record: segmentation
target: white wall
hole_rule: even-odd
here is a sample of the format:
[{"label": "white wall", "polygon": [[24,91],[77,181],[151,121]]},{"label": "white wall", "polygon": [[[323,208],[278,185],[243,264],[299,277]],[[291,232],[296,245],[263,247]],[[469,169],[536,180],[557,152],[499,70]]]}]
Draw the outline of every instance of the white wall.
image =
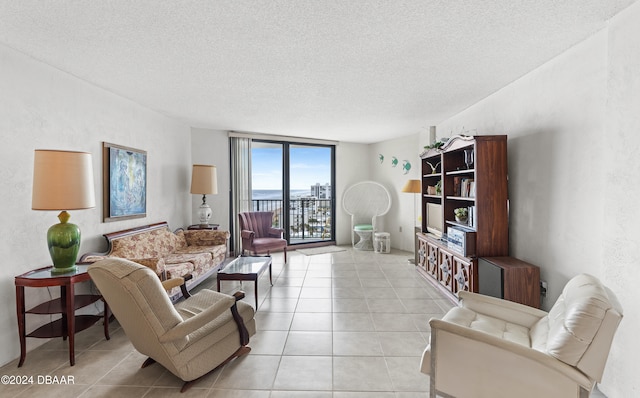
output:
[{"label": "white wall", "polygon": [[597,207],[603,221],[602,228],[597,234],[602,255],[599,274],[616,293],[626,311],[613,347],[602,390],[611,397],[621,397],[640,396],[640,381],[637,376],[637,355],[640,351],[640,341],[637,336],[640,325],[640,269],[640,214],[637,210],[640,191],[640,156],[640,38],[640,3],[636,3],[611,20],[608,38],[607,111],[605,121],[606,130],[605,139],[601,141],[602,152],[591,150],[592,158],[598,167],[603,169],[603,184],[594,188],[603,193],[603,202]]},{"label": "white wall", "polygon": [[370,169],[368,161],[370,154],[368,145],[342,142],[336,148],[336,229],[336,243],[339,245],[350,245],[352,233],[350,216],[343,210],[342,200],[345,190],[350,186],[361,181],[373,179],[373,175]]},{"label": "white wall", "polygon": [[[640,308],[636,304],[640,298],[640,269],[637,264],[640,257],[640,217],[635,209],[640,191],[638,180],[640,140],[640,26],[640,3],[636,3],[611,20],[610,26],[494,94],[437,126],[439,132],[477,130],[477,134],[509,134],[510,255],[540,266],[542,278],[549,283],[548,297],[543,304],[546,310],[554,303],[568,279],[581,272],[590,273],[602,279],[617,295],[626,312],[614,341],[601,389],[609,397],[638,396],[640,387],[636,366],[640,343],[635,334],[640,328]],[[421,135],[420,142],[426,144],[427,136]]]},{"label": "white wall", "polygon": [[[419,155],[422,151],[419,145],[419,134],[411,135],[370,145],[368,159],[369,166],[373,175],[372,179],[384,185],[390,192],[392,199],[392,206],[388,214],[384,216],[383,230],[391,234],[391,247],[413,253],[415,245],[415,227],[420,225],[418,219],[421,213],[420,195],[400,192],[409,179],[420,179],[421,173],[421,160]],[[406,160],[410,165],[407,171],[403,166]],[[397,165],[393,166],[393,157],[398,160]],[[379,155],[384,156],[383,162],[379,160]]]},{"label": "white wall", "polygon": [[[71,211],[71,221],[82,229],[81,253],[107,249],[102,234],[135,226],[166,220],[173,229],[182,226],[191,220],[189,186],[191,158],[190,131],[187,126],[59,71],[0,44],[0,135],[3,141],[0,147],[0,176],[3,186],[0,195],[4,226],[0,229],[0,257],[4,260],[0,270],[0,300],[5,303],[0,314],[0,365],[19,357],[15,300],[14,276],[50,264],[46,240],[46,229],[58,222],[55,211],[31,211],[31,197],[34,149],[60,149],[86,151],[93,153],[95,188],[97,207],[89,210]],[[133,220],[102,223],[102,145],[104,141],[148,151],[147,217]],[[50,297],[46,288],[27,289],[27,308],[46,300]],[[29,331],[50,318],[27,315],[27,327]],[[31,348],[47,340],[28,338],[28,347]],[[60,289],[51,289],[51,295],[57,296]]]},{"label": "white wall", "polygon": [[[207,202],[212,209],[211,223],[219,224],[219,229],[224,230],[229,230],[229,204],[230,184],[229,161],[229,140],[227,131],[191,128],[191,147],[193,164],[200,164],[215,165],[217,170],[218,195],[207,195]],[[199,223],[198,209],[202,202],[202,195],[191,195],[192,212],[191,215],[191,223],[195,224]]]}]

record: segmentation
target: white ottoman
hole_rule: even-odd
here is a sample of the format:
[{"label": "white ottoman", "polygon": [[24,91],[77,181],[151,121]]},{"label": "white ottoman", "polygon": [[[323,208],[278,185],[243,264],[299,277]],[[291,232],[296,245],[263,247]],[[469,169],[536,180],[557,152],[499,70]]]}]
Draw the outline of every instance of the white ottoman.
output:
[{"label": "white ottoman", "polygon": [[374,247],[375,253],[390,253],[390,233],[386,232],[378,232],[374,234]]}]

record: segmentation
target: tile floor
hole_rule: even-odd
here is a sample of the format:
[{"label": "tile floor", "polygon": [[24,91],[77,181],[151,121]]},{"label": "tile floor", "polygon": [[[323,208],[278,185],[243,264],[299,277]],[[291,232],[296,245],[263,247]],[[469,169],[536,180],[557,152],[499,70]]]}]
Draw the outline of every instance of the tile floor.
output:
[{"label": "tile floor", "polygon": [[[105,341],[100,323],[76,335],[76,366],[69,366],[67,344],[60,339],[52,340],[29,352],[23,368],[17,368],[17,359],[0,368],[0,375],[19,375],[73,377],[73,384],[62,385],[0,386],[0,397],[125,397],[290,398],[407,398],[427,396],[429,378],[418,371],[421,354],[428,341],[428,318],[442,316],[452,304],[427,283],[407,261],[411,253],[396,251],[386,255],[357,251],[345,246],[342,252],[309,256],[290,251],[286,266],[281,253],[274,255],[273,266],[274,285],[270,288],[267,273],[259,279],[259,309],[256,315],[258,333],[250,339],[251,353],[206,376],[185,393],[180,395],[181,381],[157,364],[141,369],[145,357],[136,352],[116,322],[110,324],[111,340]],[[253,283],[245,283],[246,302],[254,304]],[[240,288],[236,282],[223,282],[222,291],[231,292]],[[215,288],[215,278],[197,288]]]}]

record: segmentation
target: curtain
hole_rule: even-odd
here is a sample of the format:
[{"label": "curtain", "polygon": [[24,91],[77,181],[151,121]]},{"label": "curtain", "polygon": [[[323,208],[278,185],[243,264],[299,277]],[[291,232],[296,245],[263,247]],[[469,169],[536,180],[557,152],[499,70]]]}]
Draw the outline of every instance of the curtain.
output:
[{"label": "curtain", "polygon": [[235,137],[229,137],[230,145],[231,195],[231,221],[232,239],[231,248],[236,256],[241,252],[241,241],[239,224],[237,215],[241,212],[251,211],[251,146],[251,138]]}]

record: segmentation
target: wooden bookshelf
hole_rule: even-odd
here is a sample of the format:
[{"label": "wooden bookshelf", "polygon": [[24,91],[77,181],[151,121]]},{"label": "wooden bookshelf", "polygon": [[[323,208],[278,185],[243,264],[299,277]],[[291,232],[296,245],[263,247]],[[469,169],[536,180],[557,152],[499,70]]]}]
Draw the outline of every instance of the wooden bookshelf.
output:
[{"label": "wooden bookshelf", "polygon": [[[508,194],[507,135],[489,135],[487,136],[457,136],[450,139],[440,148],[427,150],[420,155],[422,160],[422,183],[423,191],[421,203],[422,219],[422,232],[418,234],[418,267],[431,282],[456,301],[458,291],[463,290],[478,292],[478,280],[477,257],[489,257],[508,256]],[[428,203],[440,205],[442,224],[441,233],[446,236],[448,228],[456,228],[469,232],[468,237],[473,239],[473,253],[461,253],[453,249],[448,242],[428,232],[429,221],[426,209]],[[454,209],[467,208],[470,215],[466,221],[455,220]],[[428,186],[434,187],[441,180],[441,192],[435,195],[429,192]],[[461,188],[466,180],[466,190]],[[473,190],[469,184],[472,180]]]}]

